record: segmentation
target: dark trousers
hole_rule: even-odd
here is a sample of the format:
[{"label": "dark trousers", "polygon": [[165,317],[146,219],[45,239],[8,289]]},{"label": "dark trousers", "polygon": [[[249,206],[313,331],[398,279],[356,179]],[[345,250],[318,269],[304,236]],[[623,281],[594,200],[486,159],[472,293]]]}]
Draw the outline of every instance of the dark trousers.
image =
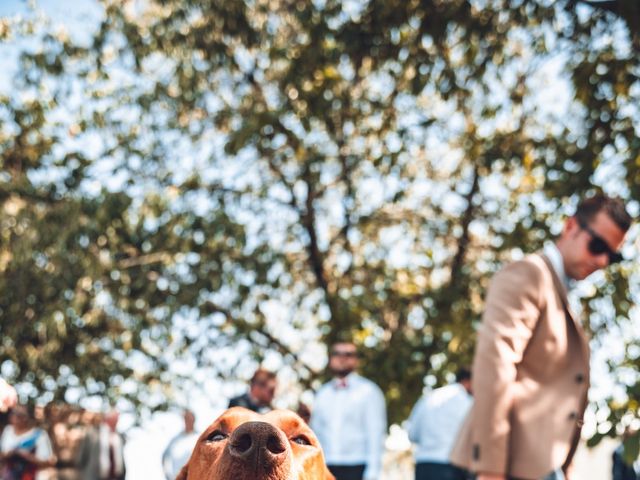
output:
[{"label": "dark trousers", "polygon": [[[557,470],[546,476],[542,479],[540,480],[565,480],[565,476],[561,470]],[[509,479],[512,480],[516,480],[514,479]]]},{"label": "dark trousers", "polygon": [[343,466],[337,466],[327,465],[332,474],[335,476],[336,480],[362,480],[365,468],[365,465]]},{"label": "dark trousers", "polygon": [[565,480],[565,477],[562,471],[560,470],[556,470],[558,471],[553,472],[544,479],[545,480]]},{"label": "dark trousers", "polygon": [[416,464],[415,475],[415,480],[466,480],[471,478],[466,471],[450,464],[426,462],[421,462]]}]

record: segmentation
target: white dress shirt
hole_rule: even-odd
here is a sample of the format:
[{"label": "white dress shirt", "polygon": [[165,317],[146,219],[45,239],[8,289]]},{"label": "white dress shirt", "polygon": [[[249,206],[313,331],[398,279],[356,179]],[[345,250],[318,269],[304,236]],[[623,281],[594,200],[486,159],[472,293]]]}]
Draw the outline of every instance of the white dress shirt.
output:
[{"label": "white dress shirt", "polygon": [[408,422],[409,439],[417,445],[415,452],[416,462],[443,463],[449,463],[449,457],[461,426],[473,402],[472,397],[459,382],[436,389],[420,398],[414,407]]},{"label": "white dress shirt", "polygon": [[335,466],[365,465],[364,478],[368,480],[380,479],[382,458],[386,428],[386,409],[383,393],[375,383],[352,372],[345,378],[346,386],[339,386],[339,380],[335,379],[321,387],[314,401],[310,423],[311,427],[321,443],[327,464]]},{"label": "white dress shirt", "polygon": [[566,275],[564,267],[564,261],[560,251],[554,243],[549,242],[544,245],[543,252],[552,265],[558,278],[562,281],[568,293],[571,290],[575,283],[575,281]]},{"label": "white dress shirt", "polygon": [[561,253],[555,244],[551,242],[545,244],[543,251],[544,255],[548,258],[557,276],[564,284],[566,291],[570,309],[575,318],[580,318],[582,313],[582,306],[580,300],[579,293],[576,288],[577,281],[567,275],[564,268],[564,261]]}]

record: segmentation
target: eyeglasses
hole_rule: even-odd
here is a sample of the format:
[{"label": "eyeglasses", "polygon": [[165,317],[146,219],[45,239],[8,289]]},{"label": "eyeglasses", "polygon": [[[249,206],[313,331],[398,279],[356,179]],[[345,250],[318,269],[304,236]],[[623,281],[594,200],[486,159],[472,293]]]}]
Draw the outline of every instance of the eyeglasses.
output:
[{"label": "eyeglasses", "polygon": [[594,255],[600,255],[605,253],[608,255],[609,265],[616,263],[618,263],[624,259],[620,252],[616,252],[611,249],[605,240],[591,229],[583,219],[577,217],[578,225],[589,234],[591,238],[587,246],[590,253]]},{"label": "eyeglasses", "polygon": [[333,357],[356,358],[358,356],[357,352],[349,351],[333,351],[329,354]]}]

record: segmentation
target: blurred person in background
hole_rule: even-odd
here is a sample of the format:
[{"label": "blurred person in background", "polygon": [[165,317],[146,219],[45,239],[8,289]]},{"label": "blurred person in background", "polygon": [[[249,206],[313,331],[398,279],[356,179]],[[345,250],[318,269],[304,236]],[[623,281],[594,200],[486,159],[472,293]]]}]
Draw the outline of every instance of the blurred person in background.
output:
[{"label": "blurred person in background", "polygon": [[162,462],[164,474],[167,480],[174,480],[183,466],[188,462],[199,435],[195,430],[195,417],[192,411],[185,409],[183,412],[184,426],[184,430],[171,440],[163,453]]},{"label": "blurred person in background", "polygon": [[117,425],[119,418],[119,412],[112,410],[103,415],[99,425],[87,428],[85,435],[79,448],[78,459],[77,463],[80,470],[82,479],[109,480],[124,480],[126,472],[124,457],[124,438],[117,430]]},{"label": "blurred person in background", "polygon": [[77,407],[66,404],[54,403],[49,403],[45,409],[45,420],[47,427],[47,431],[49,435],[57,461],[55,471],[51,472],[50,480],[81,480],[79,471],[76,464],[76,460],[81,441],[84,435],[85,429],[80,422],[81,416],[83,411]]},{"label": "blurred person in background", "polygon": [[465,419],[472,404],[471,387],[471,372],[464,368],[457,371],[456,382],[436,389],[422,396],[415,405],[408,421],[408,432],[410,440],[416,444],[415,457],[416,462],[415,475],[415,480],[466,480],[468,473],[450,463],[449,457],[461,426]]},{"label": "blurred person in background", "polygon": [[0,462],[2,463],[1,476],[2,480],[43,480],[47,477],[43,470],[55,465],[56,461],[50,440],[45,430],[35,427],[33,411],[24,405],[16,405],[11,410],[9,416],[9,423],[4,430],[0,439]]},{"label": "blurred person in background", "polygon": [[249,385],[249,391],[246,393],[231,399],[228,406],[229,408],[237,406],[243,407],[259,413],[265,413],[273,409],[271,404],[274,397],[277,384],[276,373],[261,368],[256,370],[251,379]]},{"label": "blurred person in background", "polygon": [[624,454],[624,443],[631,437],[638,435],[639,432],[629,427],[625,431],[622,437],[622,442],[614,451],[612,455],[612,476],[613,480],[640,480],[640,459],[636,458],[635,461],[630,464],[625,461]]},{"label": "blurred person in background", "polygon": [[622,444],[615,449],[612,456],[612,476],[613,480],[640,480],[640,461],[637,460],[631,464],[627,464],[624,460],[623,456],[624,448]]},{"label": "blurred person in background", "polygon": [[355,344],[351,342],[339,342],[332,346],[329,353],[329,368],[334,378],[320,388],[316,396],[311,413],[310,425],[322,445],[327,465],[337,480],[379,480],[381,476],[384,441],[386,430],[386,409],[384,395],[376,384],[356,373],[359,362],[359,355]]}]

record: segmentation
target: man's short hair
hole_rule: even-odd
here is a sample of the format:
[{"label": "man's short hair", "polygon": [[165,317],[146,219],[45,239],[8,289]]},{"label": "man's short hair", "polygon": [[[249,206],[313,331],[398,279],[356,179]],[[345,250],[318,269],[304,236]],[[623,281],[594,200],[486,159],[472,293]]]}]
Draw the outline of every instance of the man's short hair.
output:
[{"label": "man's short hair", "polygon": [[627,213],[624,202],[619,197],[611,197],[601,193],[585,198],[579,203],[574,216],[584,221],[590,221],[598,213],[603,210],[616,224],[619,228],[625,232],[629,229],[632,221],[631,216]]},{"label": "man's short hair", "polygon": [[470,380],[472,375],[470,370],[467,368],[461,368],[457,371],[456,376],[456,382],[460,383],[461,382],[466,380]]},{"label": "man's short hair", "polygon": [[188,408],[184,408],[182,412],[183,414],[183,416],[187,416],[187,415],[195,419],[195,414],[192,410]]},{"label": "man's short hair", "polygon": [[257,384],[259,385],[263,385],[272,380],[276,380],[276,373],[270,371],[262,368],[258,368],[254,373],[250,381],[250,385],[253,386]]},{"label": "man's short hair", "polygon": [[330,344],[330,349],[333,349],[335,346],[340,345],[349,345],[353,346],[358,351],[358,347],[355,342],[349,339],[340,339],[335,341]]}]

